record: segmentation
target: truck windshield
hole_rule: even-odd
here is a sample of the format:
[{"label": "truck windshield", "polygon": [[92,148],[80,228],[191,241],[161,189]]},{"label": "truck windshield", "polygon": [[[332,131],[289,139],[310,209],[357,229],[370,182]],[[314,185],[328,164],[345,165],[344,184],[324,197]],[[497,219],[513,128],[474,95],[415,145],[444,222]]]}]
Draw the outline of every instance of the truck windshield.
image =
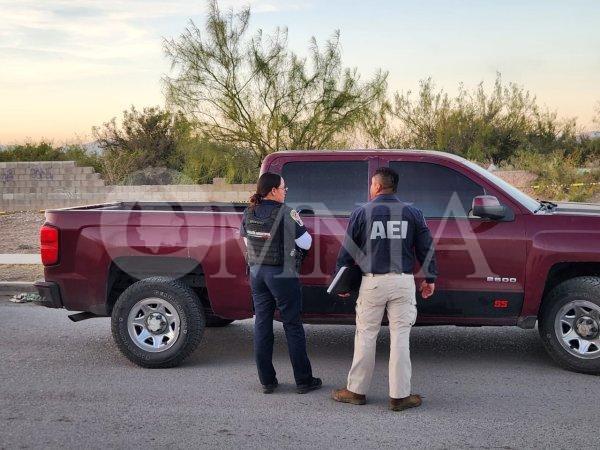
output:
[{"label": "truck windshield", "polygon": [[499,187],[504,191],[511,196],[530,211],[535,212],[540,207],[540,203],[509,183],[485,169],[474,163],[463,158],[462,162],[469,167]]}]

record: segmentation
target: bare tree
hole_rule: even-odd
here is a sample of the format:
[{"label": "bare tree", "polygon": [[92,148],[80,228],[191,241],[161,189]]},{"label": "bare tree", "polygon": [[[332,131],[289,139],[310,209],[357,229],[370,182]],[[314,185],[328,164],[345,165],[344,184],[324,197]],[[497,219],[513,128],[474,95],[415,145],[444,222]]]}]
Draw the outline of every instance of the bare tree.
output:
[{"label": "bare tree", "polygon": [[168,102],[196,119],[205,135],[214,141],[227,143],[252,150],[259,159],[278,149],[319,149],[332,145],[341,134],[355,127],[377,98],[383,94],[387,74],[380,71],[369,82],[361,83],[357,69],[342,68],[339,32],[335,32],[322,50],[312,37],[310,48],[310,62],[287,49],[287,30],[279,27],[273,35],[266,35],[260,30],[249,37],[250,8],[222,14],[215,0],[211,0],[204,33],[191,21],[183,34],[176,39],[164,40],[165,54],[170,58],[174,75],[164,77]]}]

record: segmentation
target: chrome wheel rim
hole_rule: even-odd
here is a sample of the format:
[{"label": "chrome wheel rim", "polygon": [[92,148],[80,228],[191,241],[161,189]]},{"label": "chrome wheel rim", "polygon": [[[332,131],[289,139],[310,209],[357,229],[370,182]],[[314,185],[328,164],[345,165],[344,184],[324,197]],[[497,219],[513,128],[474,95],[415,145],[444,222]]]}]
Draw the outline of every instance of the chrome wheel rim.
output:
[{"label": "chrome wheel rim", "polygon": [[561,308],[555,318],[555,333],[562,347],[570,354],[581,359],[594,359],[600,357],[600,306],[588,301],[582,300],[576,300],[568,303]]},{"label": "chrome wheel rim", "polygon": [[128,316],[128,329],[129,335],[133,342],[140,348],[146,351],[154,353],[165,351],[173,346],[179,337],[180,329],[180,318],[174,306],[164,299],[158,298],[147,298],[137,302],[131,310]]}]

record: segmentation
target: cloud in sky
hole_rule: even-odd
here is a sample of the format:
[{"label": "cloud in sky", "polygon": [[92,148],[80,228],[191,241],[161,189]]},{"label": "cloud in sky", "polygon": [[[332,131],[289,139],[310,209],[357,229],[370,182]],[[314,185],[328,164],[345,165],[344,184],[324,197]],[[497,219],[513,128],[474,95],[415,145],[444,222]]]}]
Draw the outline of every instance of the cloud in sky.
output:
[{"label": "cloud in sky", "polygon": [[[130,103],[155,104],[162,102],[159,83],[160,75],[169,69],[162,50],[162,38],[179,35],[190,17],[202,24],[206,8],[206,1],[177,0],[169,1],[147,0],[0,0],[0,97],[4,106],[0,110],[0,142],[22,139],[24,135],[36,138],[43,136],[66,136],[78,133],[89,133],[90,127],[117,114]],[[251,3],[253,14],[302,9],[302,4],[282,1],[260,1]],[[246,0],[227,0],[219,3],[222,10],[238,9],[247,4]],[[60,114],[71,117],[57,117],[56,107],[64,108]]]},{"label": "cloud in sky", "polygon": [[[131,69],[127,61],[145,59],[154,61],[161,56],[159,25],[171,19],[179,19],[183,23],[189,17],[198,17],[205,12],[205,3],[196,1],[126,1],[112,0],[102,1],[80,0],[76,2],[69,0],[20,1],[0,0],[1,19],[0,30],[0,58],[8,71],[3,71],[2,82],[9,83],[63,81],[83,76],[115,75]],[[252,6],[254,12],[274,11],[282,7],[297,8],[295,4],[279,4],[259,2]],[[222,8],[238,8],[245,3],[240,0],[222,3]]]}]

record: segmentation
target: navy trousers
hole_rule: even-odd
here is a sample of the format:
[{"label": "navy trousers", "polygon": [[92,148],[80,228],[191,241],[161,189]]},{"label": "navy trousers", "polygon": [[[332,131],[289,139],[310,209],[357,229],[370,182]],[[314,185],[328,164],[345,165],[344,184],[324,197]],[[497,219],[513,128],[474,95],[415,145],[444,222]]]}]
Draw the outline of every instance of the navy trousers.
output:
[{"label": "navy trousers", "polygon": [[279,309],[286,337],[290,359],[293,369],[296,385],[308,384],[312,378],[312,371],[310,362],[307,354],[305,333],[301,320],[301,306],[302,302],[301,287],[298,277],[293,275],[282,276],[282,266],[255,265],[250,268],[251,285],[255,312],[254,341],[255,358],[260,382],[264,385],[273,383],[276,379],[276,372],[272,363],[274,337],[273,330],[273,320],[275,309]]}]

